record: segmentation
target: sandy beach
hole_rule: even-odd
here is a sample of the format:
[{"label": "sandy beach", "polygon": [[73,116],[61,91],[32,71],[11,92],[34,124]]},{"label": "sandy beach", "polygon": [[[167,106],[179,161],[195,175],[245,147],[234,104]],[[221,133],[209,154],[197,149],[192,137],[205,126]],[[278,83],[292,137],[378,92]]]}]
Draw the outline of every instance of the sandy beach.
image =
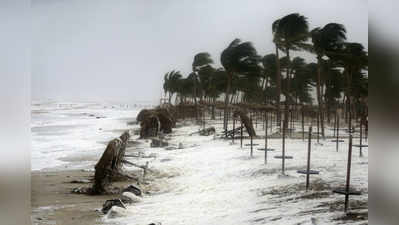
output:
[{"label": "sandy beach", "polygon": [[[107,122],[94,120],[92,124],[103,123],[104,134],[86,141],[94,143],[93,152],[88,153],[84,151],[67,154],[56,159],[61,161],[58,166],[32,171],[32,220],[34,224],[83,224],[118,224],[147,225],[151,223],[159,223],[163,225],[212,224],[291,224],[299,222],[303,224],[351,224],[362,225],[368,223],[368,148],[363,149],[363,156],[359,157],[357,150],[353,150],[351,186],[363,194],[351,198],[350,206],[352,214],[344,214],[343,209],[343,196],[334,194],[332,190],[345,184],[348,133],[343,130],[340,134],[344,141],[339,143],[340,150],[336,152],[336,145],[331,138],[333,134],[331,129],[326,129],[326,139],[320,139],[318,144],[314,135],[312,142],[312,156],[311,169],[320,171],[320,175],[311,175],[311,192],[305,192],[305,177],[296,171],[306,169],[307,141],[301,139],[301,123],[295,124],[295,132],[286,141],[286,154],[294,158],[286,161],[286,175],[281,175],[281,160],[274,157],[281,155],[281,139],[276,126],[268,127],[270,138],[267,145],[275,150],[268,153],[268,161],[265,166],[264,152],[256,150],[264,145],[264,127],[261,122],[254,126],[258,136],[254,139],[253,156],[250,156],[249,139],[244,139],[242,149],[238,138],[232,143],[232,139],[223,139],[217,134],[202,136],[197,132],[204,126],[188,119],[178,122],[172,133],[165,136],[168,147],[150,147],[151,140],[141,139],[135,133],[137,125],[127,125],[128,120],[122,120],[116,116]],[[90,187],[94,172],[94,166],[105,148],[106,140],[119,135],[124,130],[131,130],[131,135],[126,151],[126,155],[141,155],[137,157],[127,157],[128,160],[140,165],[148,163],[151,171],[147,175],[145,184],[140,184],[144,194],[141,202],[130,204],[121,213],[111,216],[100,211],[104,202],[110,199],[119,198],[120,195],[91,196],[71,193],[74,188]],[[219,134],[222,129],[221,120],[212,120],[208,117],[205,127],[215,127]],[[127,173],[141,176],[143,170],[125,165],[124,169]],[[113,187],[124,187],[136,181],[112,182]],[[83,127],[77,125],[74,129],[77,133]],[[81,122],[85,124],[92,118],[84,118]],[[354,142],[358,143],[359,139],[356,133]],[[103,146],[96,151],[98,142]],[[305,130],[310,124],[306,123]]]}]

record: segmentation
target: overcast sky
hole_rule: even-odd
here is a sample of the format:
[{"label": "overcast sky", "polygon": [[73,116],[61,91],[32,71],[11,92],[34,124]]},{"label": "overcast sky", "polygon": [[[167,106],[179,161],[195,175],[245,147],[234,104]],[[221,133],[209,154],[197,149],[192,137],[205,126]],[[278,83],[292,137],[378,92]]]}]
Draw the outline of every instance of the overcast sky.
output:
[{"label": "overcast sky", "polygon": [[[193,57],[196,53],[206,51],[210,53],[215,62],[216,66],[220,66],[220,52],[235,38],[253,42],[260,56],[274,52],[272,41],[271,26],[273,21],[290,13],[297,12],[304,15],[308,18],[310,29],[332,22],[342,23],[346,26],[348,41],[357,41],[368,47],[368,6],[366,0],[293,0],[289,1],[257,0],[246,1],[238,0],[204,0],[200,1],[188,0],[132,0],[128,1],[116,0],[32,0],[32,30],[33,34],[31,66],[32,76],[32,99],[86,100],[103,101],[110,100],[131,103],[138,101],[158,101],[162,93],[163,75],[168,71],[175,69],[182,71],[185,76],[190,72]],[[306,55],[307,61],[315,61],[314,55]]]}]

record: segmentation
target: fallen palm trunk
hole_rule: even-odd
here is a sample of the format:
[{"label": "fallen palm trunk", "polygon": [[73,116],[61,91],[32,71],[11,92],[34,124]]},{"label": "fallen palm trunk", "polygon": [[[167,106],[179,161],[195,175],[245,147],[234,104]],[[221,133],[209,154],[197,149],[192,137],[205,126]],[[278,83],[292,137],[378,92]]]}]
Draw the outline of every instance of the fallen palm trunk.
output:
[{"label": "fallen palm trunk", "polygon": [[256,133],[254,128],[253,127],[252,121],[246,114],[243,110],[235,110],[233,114],[234,118],[235,117],[239,116],[241,121],[244,125],[249,135],[249,136],[254,137],[256,136]]},{"label": "fallen palm trunk", "polygon": [[189,136],[192,136],[193,134],[197,134],[197,133],[201,135],[202,136],[208,136],[215,133],[215,131],[216,131],[214,127],[211,127],[203,129],[200,130],[189,134]]},{"label": "fallen palm trunk", "polygon": [[103,194],[108,192],[107,189],[110,185],[113,179],[118,178],[125,177],[131,179],[135,179],[137,178],[124,174],[122,171],[122,164],[125,152],[127,142],[130,136],[129,132],[124,132],[121,136],[110,141],[107,146],[99,161],[95,166],[95,171],[94,182],[93,186],[91,190],[91,194]]}]

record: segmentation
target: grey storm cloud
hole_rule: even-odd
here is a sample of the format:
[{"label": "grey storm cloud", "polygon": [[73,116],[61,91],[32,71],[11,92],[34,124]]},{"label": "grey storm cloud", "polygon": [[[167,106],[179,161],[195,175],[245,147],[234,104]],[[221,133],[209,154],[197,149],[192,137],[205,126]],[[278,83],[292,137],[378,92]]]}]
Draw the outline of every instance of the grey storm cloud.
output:
[{"label": "grey storm cloud", "polygon": [[[32,99],[46,98],[72,100],[110,100],[130,103],[140,101],[158,101],[162,94],[163,75],[174,68],[186,75],[190,72],[193,56],[199,52],[206,51],[210,53],[217,66],[221,66],[219,60],[221,51],[235,38],[253,42],[259,54],[263,55],[274,52],[272,40],[271,25],[274,20],[290,13],[297,12],[308,17],[310,28],[324,25],[330,22],[342,23],[346,26],[348,33],[348,40],[362,43],[367,49],[368,41],[368,1],[356,0],[352,1],[336,0],[269,1],[259,0],[245,1],[235,0],[197,1],[171,0],[159,1],[151,0],[113,1],[99,0],[95,1],[75,0],[32,0],[32,34],[31,69]],[[315,56],[297,52],[308,61],[315,61]]]}]

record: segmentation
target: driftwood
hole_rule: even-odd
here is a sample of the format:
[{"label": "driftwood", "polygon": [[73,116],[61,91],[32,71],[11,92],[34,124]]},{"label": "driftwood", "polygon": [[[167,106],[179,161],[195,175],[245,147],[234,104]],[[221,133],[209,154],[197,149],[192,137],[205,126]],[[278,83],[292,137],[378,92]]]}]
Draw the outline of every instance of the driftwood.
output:
[{"label": "driftwood", "polygon": [[216,131],[214,127],[210,127],[208,128],[202,129],[198,131],[190,133],[189,136],[191,136],[198,133],[199,135],[204,136],[208,136],[214,134]]},{"label": "driftwood", "polygon": [[251,119],[246,115],[245,111],[238,109],[234,111],[233,116],[235,117],[239,116],[241,121],[244,125],[249,135],[249,136],[254,137],[256,136],[256,133],[254,127],[253,129],[253,124]]},{"label": "driftwood", "polygon": [[163,140],[164,139],[158,138],[152,138],[151,141],[151,145],[149,146],[154,147],[163,147],[168,146],[168,142]]},{"label": "driftwood", "polygon": [[103,194],[108,192],[107,189],[111,183],[114,178],[123,176],[131,179],[135,179],[135,178],[127,175],[122,172],[122,167],[123,159],[125,152],[127,142],[130,136],[129,132],[124,132],[120,138],[116,138],[110,141],[107,146],[99,161],[95,166],[95,170],[94,183],[90,194]]},{"label": "driftwood", "polygon": [[222,134],[223,134],[228,137],[231,138],[233,137],[233,133],[235,135],[239,135],[241,130],[242,126],[236,128],[234,129],[226,131],[228,132],[223,131]]}]

